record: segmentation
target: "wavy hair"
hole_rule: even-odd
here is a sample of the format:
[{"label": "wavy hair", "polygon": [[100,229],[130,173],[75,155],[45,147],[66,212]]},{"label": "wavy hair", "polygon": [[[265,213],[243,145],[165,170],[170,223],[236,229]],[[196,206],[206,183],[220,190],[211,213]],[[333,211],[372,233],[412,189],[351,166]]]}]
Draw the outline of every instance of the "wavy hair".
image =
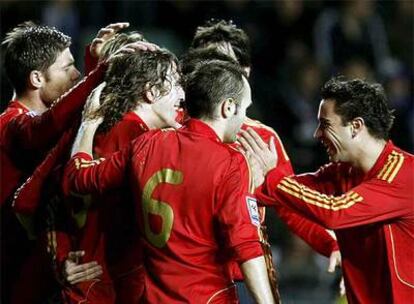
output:
[{"label": "wavy hair", "polygon": [[106,85],[102,92],[100,99],[101,107],[92,115],[95,117],[103,117],[103,121],[99,128],[99,132],[106,132],[114,126],[128,112],[134,109],[137,105],[145,100],[144,94],[153,87],[156,87],[162,94],[166,94],[170,89],[170,81],[167,76],[174,65],[178,66],[177,58],[172,53],[165,49],[154,51],[137,51],[133,53],[123,55],[112,60],[105,75]]}]

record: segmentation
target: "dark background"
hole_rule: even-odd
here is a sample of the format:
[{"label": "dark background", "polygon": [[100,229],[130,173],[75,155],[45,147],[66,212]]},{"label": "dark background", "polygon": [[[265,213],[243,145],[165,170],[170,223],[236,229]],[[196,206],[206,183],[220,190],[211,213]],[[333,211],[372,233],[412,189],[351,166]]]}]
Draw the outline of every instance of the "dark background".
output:
[{"label": "dark background", "polygon": [[[251,110],[250,117],[260,120],[273,128],[279,133],[297,173],[315,169],[328,160],[326,154],[311,136],[317,124],[316,115],[319,102],[319,88],[330,76],[342,74],[351,77],[357,77],[381,83],[386,89],[391,107],[395,109],[396,121],[391,136],[392,140],[403,149],[414,152],[413,71],[413,31],[414,1],[295,1],[187,1],[72,1],[68,0],[48,1],[2,1],[1,5],[1,37],[18,23],[29,20],[56,27],[72,37],[72,50],[79,68],[83,69],[84,46],[91,41],[99,29],[110,23],[124,21],[130,22],[132,29],[142,32],[147,39],[168,48],[179,56],[188,48],[196,28],[210,18],[230,19],[249,34],[252,46],[252,71],[251,78],[254,106]],[[275,256],[280,273],[282,295],[285,303],[332,303],[337,300],[337,278],[326,274],[327,261],[316,254],[303,242],[290,234],[271,210],[267,216]],[[12,95],[12,90],[2,70],[1,79],[1,111],[5,108]]]}]

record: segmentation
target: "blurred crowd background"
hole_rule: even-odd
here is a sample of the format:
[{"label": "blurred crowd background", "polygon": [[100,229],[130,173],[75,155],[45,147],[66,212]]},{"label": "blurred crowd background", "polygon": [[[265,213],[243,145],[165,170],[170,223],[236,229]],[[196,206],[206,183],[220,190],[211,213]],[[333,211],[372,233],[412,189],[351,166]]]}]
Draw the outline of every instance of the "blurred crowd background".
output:
[{"label": "blurred crowd background", "polygon": [[[128,21],[131,29],[141,31],[147,39],[169,49],[179,56],[187,50],[196,28],[211,18],[231,20],[249,34],[252,47],[252,69],[251,80],[254,104],[251,110],[250,117],[260,120],[278,131],[297,173],[312,170],[327,161],[326,153],[312,137],[317,124],[316,116],[319,102],[319,91],[322,84],[331,76],[340,74],[352,78],[356,77],[382,83],[386,89],[391,107],[395,109],[396,120],[391,135],[392,140],[403,149],[414,152],[414,105],[413,101],[414,41],[414,0],[381,1],[365,0],[346,1],[298,0],[259,0],[197,1],[193,0],[165,1],[77,1],[67,0],[41,1],[1,0],[1,34],[2,40],[6,32],[19,23],[28,20],[56,27],[73,38],[72,50],[78,67],[82,70],[85,45],[92,40],[99,28],[113,22]],[[337,300],[339,275],[326,274],[327,260],[317,255],[303,242],[289,233],[273,212],[268,211],[267,220],[280,280],[280,287],[284,303],[333,303]],[[5,108],[12,95],[12,91],[2,71],[1,78],[1,111]]]}]

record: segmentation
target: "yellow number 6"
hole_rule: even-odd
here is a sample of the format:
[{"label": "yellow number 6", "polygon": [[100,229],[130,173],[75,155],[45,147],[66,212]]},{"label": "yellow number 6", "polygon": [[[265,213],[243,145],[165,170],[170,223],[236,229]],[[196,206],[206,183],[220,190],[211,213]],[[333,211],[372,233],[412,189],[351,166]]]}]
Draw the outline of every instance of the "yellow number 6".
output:
[{"label": "yellow number 6", "polygon": [[[173,210],[169,204],[161,201],[156,200],[151,197],[154,190],[161,183],[166,183],[175,185],[182,184],[183,176],[180,171],[175,171],[171,169],[163,169],[158,171],[152,175],[145,185],[143,190],[142,201],[145,234],[149,242],[158,248],[162,248],[167,242],[170,237],[173,224],[174,216]],[[159,215],[162,219],[162,227],[160,232],[156,234],[152,232],[149,223],[149,213]]]}]

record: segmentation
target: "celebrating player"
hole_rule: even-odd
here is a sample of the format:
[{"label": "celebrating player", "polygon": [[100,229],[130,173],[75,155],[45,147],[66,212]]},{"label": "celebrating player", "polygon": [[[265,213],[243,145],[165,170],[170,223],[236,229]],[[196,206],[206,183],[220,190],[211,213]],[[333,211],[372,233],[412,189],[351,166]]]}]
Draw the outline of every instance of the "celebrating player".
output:
[{"label": "celebrating player", "polygon": [[342,263],[348,303],[411,303],[414,299],[414,246],[414,197],[413,193],[414,175],[414,156],[396,147],[388,138],[394,118],[388,106],[384,90],[380,84],[370,84],[359,79],[348,80],[333,78],[324,85],[321,93],[322,99],[318,112],[319,125],[315,132],[315,137],[325,146],[331,162],[313,173],[287,177],[274,165],[278,158],[252,130],[244,133],[242,142],[245,148],[256,156],[253,160],[261,170],[256,170],[257,175],[267,174],[265,182],[259,192],[261,200],[268,205],[279,204],[286,204],[310,219],[336,232],[342,256]]}]

